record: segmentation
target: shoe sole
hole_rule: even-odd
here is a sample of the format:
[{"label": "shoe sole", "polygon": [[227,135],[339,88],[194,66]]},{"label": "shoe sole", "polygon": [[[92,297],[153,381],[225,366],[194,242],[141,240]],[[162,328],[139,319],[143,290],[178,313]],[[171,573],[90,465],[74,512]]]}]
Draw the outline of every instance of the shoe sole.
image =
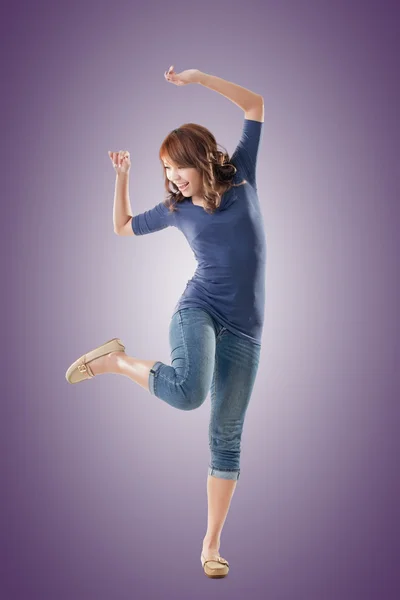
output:
[{"label": "shoe sole", "polygon": [[78,358],[67,370],[65,376],[67,381],[72,384],[78,383],[82,381],[90,379],[94,377],[88,364],[95,359],[113,352],[121,352],[125,351],[125,347],[119,338],[113,338],[113,339],[94,349]]},{"label": "shoe sole", "polygon": [[223,578],[227,576],[229,571],[226,571],[226,573],[218,575],[219,574],[214,574],[210,573],[207,571],[207,567],[204,567],[204,572],[207,577],[212,578]]}]

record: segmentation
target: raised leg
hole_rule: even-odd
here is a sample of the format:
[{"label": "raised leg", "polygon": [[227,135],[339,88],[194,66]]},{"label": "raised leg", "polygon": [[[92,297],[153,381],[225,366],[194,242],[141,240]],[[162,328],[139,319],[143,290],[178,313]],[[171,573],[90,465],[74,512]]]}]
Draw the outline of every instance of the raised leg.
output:
[{"label": "raised leg", "polygon": [[149,391],[148,383],[150,368],[158,361],[150,360],[146,360],[138,359],[133,357],[127,356],[125,352],[114,352],[101,357],[90,362],[90,366],[95,376],[106,373],[113,373],[127,376],[146,390]]},{"label": "raised leg", "polygon": [[213,375],[215,351],[215,330],[212,318],[205,310],[194,308],[188,308],[174,313],[170,326],[171,365],[166,364],[161,361],[139,359],[134,357],[127,356],[125,352],[113,352],[89,363],[94,375],[105,373],[121,374],[128,377],[150,393],[176,408],[187,411],[195,409],[202,405],[209,391]]}]

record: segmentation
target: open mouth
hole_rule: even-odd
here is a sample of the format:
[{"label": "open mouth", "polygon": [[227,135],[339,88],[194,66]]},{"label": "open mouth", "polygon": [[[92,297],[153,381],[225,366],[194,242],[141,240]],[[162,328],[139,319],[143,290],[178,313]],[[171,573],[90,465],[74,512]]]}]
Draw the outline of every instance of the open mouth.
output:
[{"label": "open mouth", "polygon": [[187,188],[189,184],[189,182],[183,186],[179,186],[178,184],[178,189],[181,191],[185,191]]}]

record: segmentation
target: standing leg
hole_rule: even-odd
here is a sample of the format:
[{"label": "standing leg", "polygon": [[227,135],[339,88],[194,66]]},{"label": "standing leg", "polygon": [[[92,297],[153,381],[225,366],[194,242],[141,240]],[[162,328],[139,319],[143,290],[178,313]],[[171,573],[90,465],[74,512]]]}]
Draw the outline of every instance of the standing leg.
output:
[{"label": "standing leg", "polygon": [[215,370],[211,390],[211,412],[209,430],[209,442],[211,454],[211,463],[208,474],[207,486],[208,504],[208,518],[207,529],[203,542],[203,553],[205,557],[219,555],[219,551],[222,529],[224,525],[240,473],[241,440],[245,416],[253,388],[259,363],[261,346],[235,335],[223,328],[217,337],[216,344]]},{"label": "standing leg", "polygon": [[233,494],[237,484],[237,480],[219,478],[208,474],[207,481],[208,515],[207,524],[207,531],[203,540],[203,545],[202,552],[206,558],[212,556],[219,555],[221,532],[227,516]]}]

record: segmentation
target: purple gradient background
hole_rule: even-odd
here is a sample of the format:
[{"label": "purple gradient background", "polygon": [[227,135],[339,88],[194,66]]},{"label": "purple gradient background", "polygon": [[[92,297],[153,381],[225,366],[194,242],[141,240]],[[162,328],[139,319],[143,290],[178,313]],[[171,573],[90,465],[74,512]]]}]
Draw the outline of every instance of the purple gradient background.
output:
[{"label": "purple gradient background", "polygon": [[[285,600],[390,600],[400,597],[398,567],[399,482],[399,242],[398,21],[394,3],[370,2],[208,2],[80,3],[20,2],[2,10],[3,75],[2,116],[3,146],[2,243],[3,273],[2,476],[0,600],[86,600],[242,598]],[[243,111],[224,97],[199,85],[177,87],[166,82],[162,74],[173,63],[177,72],[192,67],[233,81],[265,96],[265,123],[257,176],[268,246],[266,317],[260,368],[244,426],[241,473],[222,536],[221,553],[232,564],[228,578],[218,581],[204,577],[199,556],[206,525],[209,397],[200,409],[187,413],[173,409],[124,377],[109,375],[71,387],[65,380],[65,370],[78,356],[116,335],[122,338],[130,355],[169,362],[168,328],[173,309],[196,265],[183,234],[173,228],[140,238],[120,238],[113,233],[112,210],[115,176],[106,151],[128,149],[132,158],[130,193],[134,215],[154,206],[165,197],[157,150],[166,134],[184,122],[199,122],[215,133],[218,142],[232,153],[242,131]]]}]

